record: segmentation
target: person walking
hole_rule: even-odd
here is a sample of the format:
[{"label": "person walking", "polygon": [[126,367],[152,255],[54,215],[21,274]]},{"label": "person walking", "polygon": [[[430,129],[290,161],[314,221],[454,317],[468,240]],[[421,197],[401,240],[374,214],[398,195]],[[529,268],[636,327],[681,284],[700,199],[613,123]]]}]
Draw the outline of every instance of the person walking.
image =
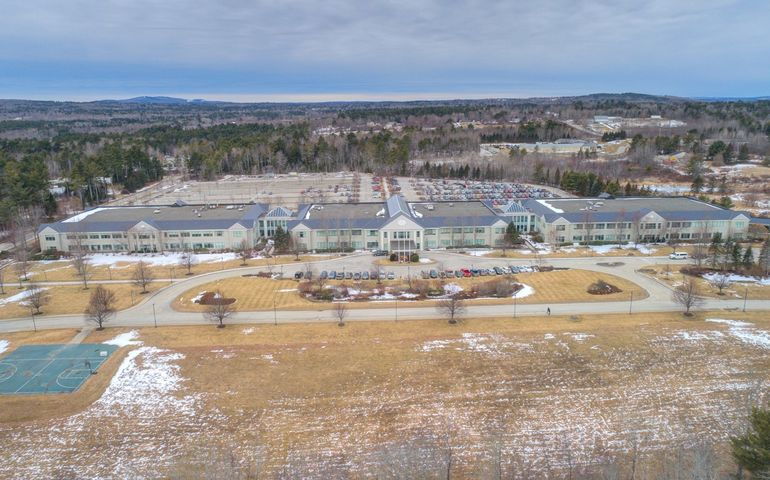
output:
[{"label": "person walking", "polygon": [[551,314],[551,310],[549,306],[547,309],[547,315],[550,316]]}]

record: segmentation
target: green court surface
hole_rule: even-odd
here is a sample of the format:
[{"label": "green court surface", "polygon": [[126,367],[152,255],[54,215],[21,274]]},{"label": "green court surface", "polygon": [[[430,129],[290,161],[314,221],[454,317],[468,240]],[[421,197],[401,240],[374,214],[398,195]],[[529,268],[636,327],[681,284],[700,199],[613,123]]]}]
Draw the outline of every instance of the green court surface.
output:
[{"label": "green court surface", "polygon": [[97,344],[81,344],[77,345],[28,345],[19,347],[8,355],[0,359],[0,395],[62,393],[69,393],[77,390],[117,348],[113,345]]}]

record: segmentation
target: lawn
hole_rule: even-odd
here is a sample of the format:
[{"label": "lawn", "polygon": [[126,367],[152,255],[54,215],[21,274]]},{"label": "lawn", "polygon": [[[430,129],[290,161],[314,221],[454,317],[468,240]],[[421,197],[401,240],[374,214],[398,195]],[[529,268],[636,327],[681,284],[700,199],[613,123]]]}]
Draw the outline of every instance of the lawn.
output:
[{"label": "lawn", "polygon": [[[91,294],[98,284],[92,283],[86,291],[80,285],[46,286],[40,288],[46,288],[45,293],[49,298],[49,302],[42,307],[42,315],[72,314],[83,313],[87,305]],[[119,310],[125,309],[141,301],[143,296],[139,287],[127,283],[125,284],[104,284],[105,288],[114,291],[116,295],[115,307]],[[0,319],[25,317],[30,315],[30,309],[22,304],[23,301],[0,305]],[[5,286],[5,295],[0,295],[0,301],[25,291],[14,286]],[[152,292],[166,285],[159,283],[152,283],[147,288],[148,292]]]},{"label": "lawn", "polygon": [[[600,463],[623,462],[619,478],[630,478],[628,463],[635,443],[644,454],[637,459],[637,478],[655,478],[662,465],[687,457],[690,444],[707,442],[723,455],[710,458],[722,471],[733,468],[723,454],[726,441],[747,414],[746,397],[758,380],[770,380],[769,345],[747,343],[750,335],[769,335],[770,321],[766,313],[702,312],[690,320],[678,314],[583,316],[580,322],[563,316],[467,320],[453,327],[441,320],[393,322],[353,322],[342,328],[332,324],[246,325],[143,328],[136,332],[141,344],[125,360],[102,397],[89,407],[61,405],[66,418],[51,418],[50,411],[23,425],[0,424],[0,439],[5,449],[0,476],[33,477],[144,477],[199,478],[208,472],[212,478],[437,478],[444,471],[451,451],[451,473],[454,478],[490,478],[490,471],[501,471],[501,478],[565,478],[568,464],[574,464],[574,478],[599,478]],[[90,334],[88,342],[101,342],[127,330],[111,329]],[[28,415],[30,408],[20,403],[5,407],[6,415]],[[708,317],[752,322],[743,327],[704,321]]]},{"label": "lawn", "polygon": [[[519,299],[518,303],[545,303],[590,302],[627,300],[633,291],[634,299],[646,298],[647,292],[637,285],[614,275],[574,269],[548,272],[525,273],[516,275],[518,281],[532,287],[536,291],[533,295]],[[331,309],[333,304],[326,302],[317,302],[301,297],[297,291],[298,282],[294,280],[275,280],[253,277],[235,277],[209,283],[187,291],[172,304],[175,309],[183,311],[202,311],[205,307],[193,303],[192,299],[201,292],[220,290],[225,297],[236,299],[236,309],[242,311],[271,309],[275,306],[282,309],[306,309],[310,308]],[[606,295],[592,295],[587,293],[588,286],[600,279],[619,287],[623,292]],[[454,283],[468,289],[472,284],[506,277],[474,277],[448,280],[445,283]],[[376,281],[333,281],[329,284],[343,284],[365,290],[379,287]],[[475,304],[513,303],[513,299],[478,299],[469,301]],[[354,302],[350,304],[352,308],[363,308],[382,307],[381,303]],[[382,286],[406,284],[406,280],[382,281]],[[412,302],[417,304],[432,305],[430,301]]]},{"label": "lawn", "polygon": [[658,265],[641,270],[641,272],[651,276],[668,285],[674,287],[681,285],[685,278],[690,278],[695,279],[699,287],[701,295],[706,297],[730,299],[743,298],[759,300],[770,300],[770,285],[760,285],[756,283],[740,282],[735,282],[723,289],[723,295],[719,296],[719,289],[707,280],[699,277],[686,276],[680,272],[681,268],[692,265],[674,264]]}]

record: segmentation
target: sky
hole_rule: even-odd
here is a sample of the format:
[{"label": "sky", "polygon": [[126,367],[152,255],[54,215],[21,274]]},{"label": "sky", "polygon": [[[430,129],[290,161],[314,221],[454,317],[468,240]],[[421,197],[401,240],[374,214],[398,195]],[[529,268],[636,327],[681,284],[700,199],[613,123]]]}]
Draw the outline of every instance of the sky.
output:
[{"label": "sky", "polygon": [[151,95],[235,101],[403,100],[424,99],[557,96],[607,92],[631,92],[685,96],[726,96],[745,97],[770,95],[770,0],[399,0],[379,1],[353,0],[3,0],[0,9],[0,98],[15,98],[78,101]]}]

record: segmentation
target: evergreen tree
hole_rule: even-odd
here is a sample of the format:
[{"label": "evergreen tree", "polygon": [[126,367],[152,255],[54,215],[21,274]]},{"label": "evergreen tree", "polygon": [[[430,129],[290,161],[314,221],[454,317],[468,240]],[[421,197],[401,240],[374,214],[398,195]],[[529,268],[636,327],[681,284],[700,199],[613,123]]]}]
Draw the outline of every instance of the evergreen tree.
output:
[{"label": "evergreen tree", "polygon": [[721,233],[717,232],[712,236],[711,243],[709,247],[709,252],[711,256],[711,264],[712,268],[716,268],[722,249],[723,243]]},{"label": "evergreen tree", "polygon": [[740,267],[743,254],[743,250],[738,242],[733,242],[730,252],[730,258],[731,264],[733,269],[736,269]]},{"label": "evergreen tree", "polygon": [[752,267],[754,263],[753,252],[750,244],[745,250],[742,259],[742,266],[745,268],[750,268]]},{"label": "evergreen tree", "polygon": [[504,236],[505,241],[508,245],[512,245],[520,243],[520,237],[519,233],[516,228],[514,222],[510,222],[506,227],[505,238]]},{"label": "evergreen tree", "polygon": [[735,437],[731,439],[733,458],[738,465],[747,470],[752,474],[752,478],[770,478],[770,410],[754,408],[750,416],[750,431],[743,436]]},{"label": "evergreen tree", "polygon": [[763,271],[764,275],[767,276],[770,272],[770,239],[767,239],[764,243],[760,251],[758,262]]}]

